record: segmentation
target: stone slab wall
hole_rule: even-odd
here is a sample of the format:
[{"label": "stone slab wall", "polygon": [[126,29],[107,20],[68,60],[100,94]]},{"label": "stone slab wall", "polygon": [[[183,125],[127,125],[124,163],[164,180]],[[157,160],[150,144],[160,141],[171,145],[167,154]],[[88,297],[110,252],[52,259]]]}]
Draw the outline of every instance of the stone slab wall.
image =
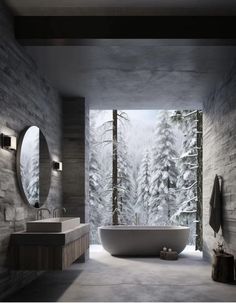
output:
[{"label": "stone slab wall", "polygon": [[[210,259],[212,255],[212,249],[217,246],[217,241],[224,242],[226,249],[236,256],[236,66],[233,66],[229,72],[211,95],[204,105],[203,126],[203,223],[204,257]],[[214,233],[209,224],[209,202],[212,190],[215,174],[223,176],[223,220],[224,226],[215,239]]]},{"label": "stone slab wall", "polygon": [[89,111],[84,99],[85,98],[64,98],[63,101],[63,175],[63,206],[66,208],[68,216],[76,216],[80,217],[82,223],[88,222],[88,180],[88,138],[89,116]]},{"label": "stone slab wall", "polygon": [[[1,0],[0,5],[0,133],[11,134],[18,137],[23,129],[31,124],[40,127],[46,138],[48,143],[50,153],[53,160],[61,160],[61,146],[62,124],[61,101],[56,91],[52,89],[45,79],[41,76],[36,65],[21,46],[14,40],[13,20]],[[28,283],[37,276],[37,273],[31,272],[14,272],[8,270],[7,258],[10,236],[11,232],[24,230],[26,221],[31,219],[35,219],[36,210],[28,206],[23,200],[20,194],[16,174],[16,153],[0,149],[0,300],[6,295]],[[51,209],[62,204],[62,178],[61,173],[53,171],[51,179],[51,186],[48,198],[45,205]]]}]

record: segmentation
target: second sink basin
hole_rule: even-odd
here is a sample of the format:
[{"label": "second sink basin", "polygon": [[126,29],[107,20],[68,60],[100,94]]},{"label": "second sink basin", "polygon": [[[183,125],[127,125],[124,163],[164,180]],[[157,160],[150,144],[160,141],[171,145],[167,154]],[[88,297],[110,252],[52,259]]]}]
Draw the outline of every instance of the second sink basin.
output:
[{"label": "second sink basin", "polygon": [[57,218],[51,218],[34,221],[30,221],[26,223],[26,231],[29,232],[64,232],[71,229],[75,228],[80,225],[80,218],[78,217],[59,217]]}]

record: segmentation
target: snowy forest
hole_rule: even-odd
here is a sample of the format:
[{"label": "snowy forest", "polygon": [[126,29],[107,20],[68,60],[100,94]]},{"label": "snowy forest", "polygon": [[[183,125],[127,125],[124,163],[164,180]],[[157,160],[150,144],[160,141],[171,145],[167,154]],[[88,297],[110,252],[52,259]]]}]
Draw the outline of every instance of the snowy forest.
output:
[{"label": "snowy forest", "polygon": [[32,126],[27,131],[24,136],[21,149],[20,162],[20,169],[22,184],[26,197],[30,204],[34,206],[38,204],[40,196],[39,181],[40,168],[39,141],[40,141],[39,136],[39,131],[38,127]]},{"label": "snowy forest", "polygon": [[104,111],[90,110],[90,156],[89,179],[89,192],[91,235],[91,243],[95,244],[99,243],[97,228],[103,225],[117,224],[134,225],[182,225],[190,227],[190,235],[189,244],[196,245],[196,249],[201,249],[201,172],[202,150],[202,113],[196,110],[172,111],[146,111],[142,110],[130,111]]}]

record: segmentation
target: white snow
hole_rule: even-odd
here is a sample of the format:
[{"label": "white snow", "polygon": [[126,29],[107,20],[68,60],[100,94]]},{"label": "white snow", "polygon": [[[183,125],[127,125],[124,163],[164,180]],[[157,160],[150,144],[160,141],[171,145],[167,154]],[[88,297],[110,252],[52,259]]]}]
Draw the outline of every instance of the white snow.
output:
[{"label": "white snow", "polygon": [[[118,121],[118,141],[117,145],[118,159],[118,207],[117,211],[121,224],[133,224],[135,217],[135,212],[139,214],[140,224],[182,224],[191,226],[191,243],[194,243],[196,203],[196,191],[197,181],[196,177],[197,165],[196,128],[196,111],[187,111],[181,112],[182,117],[181,124],[177,124],[172,121],[170,116],[174,116],[172,111],[122,111],[117,114],[126,118]],[[91,124],[90,143],[90,216],[93,243],[98,243],[97,230],[98,225],[111,224],[112,220],[112,117],[112,111],[90,111]]]}]

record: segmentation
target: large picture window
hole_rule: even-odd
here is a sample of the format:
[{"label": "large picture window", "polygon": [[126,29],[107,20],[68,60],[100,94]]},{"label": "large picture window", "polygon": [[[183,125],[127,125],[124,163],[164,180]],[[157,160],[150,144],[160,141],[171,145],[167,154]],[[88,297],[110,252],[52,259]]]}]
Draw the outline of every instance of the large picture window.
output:
[{"label": "large picture window", "polygon": [[131,225],[135,224],[144,225],[182,225],[189,226],[191,230],[189,244],[194,245],[196,241],[200,249],[201,235],[201,176],[201,140],[201,133],[202,115],[200,111],[194,110],[172,111],[156,110],[94,111],[90,111],[90,209],[91,243],[99,243],[97,232],[97,226],[113,224],[120,224]]}]

